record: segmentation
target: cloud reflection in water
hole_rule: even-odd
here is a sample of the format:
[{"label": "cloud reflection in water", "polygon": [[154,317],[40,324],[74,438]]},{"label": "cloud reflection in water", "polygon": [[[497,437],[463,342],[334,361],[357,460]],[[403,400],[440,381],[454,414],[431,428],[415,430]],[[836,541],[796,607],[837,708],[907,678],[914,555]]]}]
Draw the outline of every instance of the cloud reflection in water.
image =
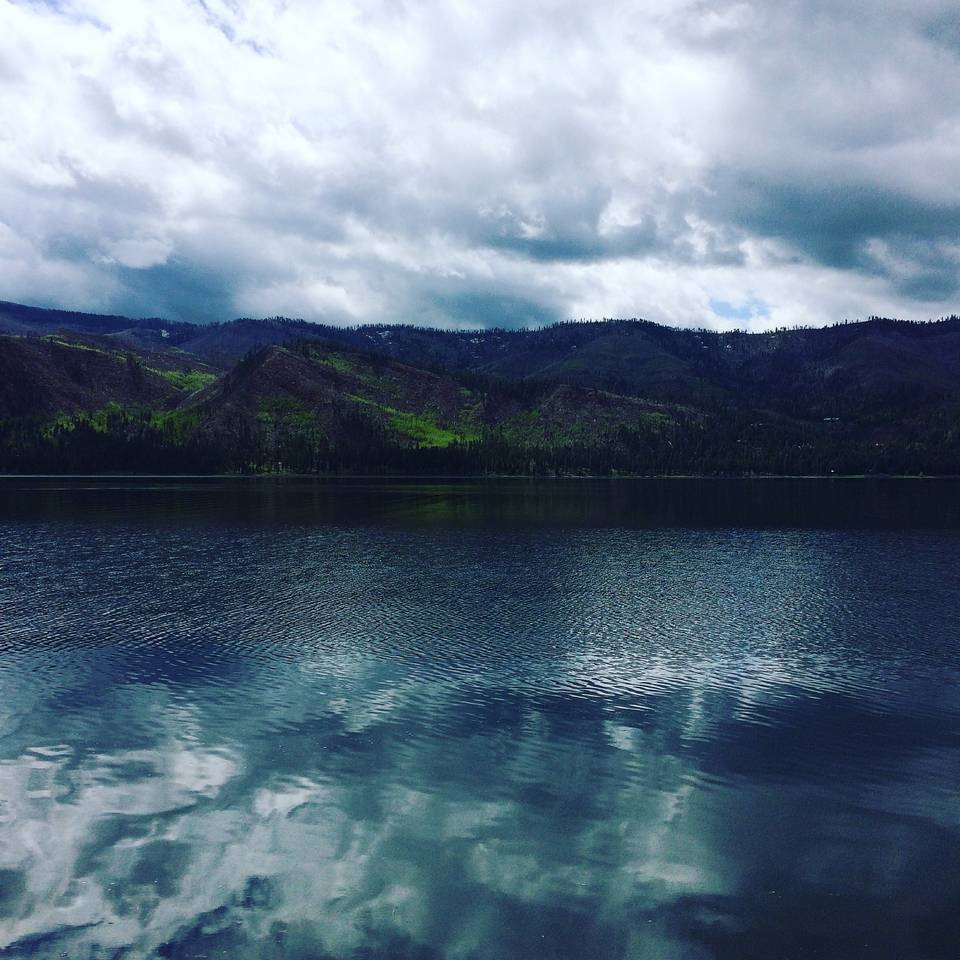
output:
[{"label": "cloud reflection in water", "polygon": [[936,533],[717,530],[436,530],[294,526],[245,531],[168,526],[145,535],[133,524],[92,529],[79,522],[51,531],[25,521],[0,528],[4,555],[19,558],[0,578],[4,623],[0,707],[0,956],[67,957],[765,958],[788,947],[797,956],[947,957],[960,894],[960,825],[954,791],[960,776],[957,629],[950,593],[930,586],[960,574],[960,540]]}]

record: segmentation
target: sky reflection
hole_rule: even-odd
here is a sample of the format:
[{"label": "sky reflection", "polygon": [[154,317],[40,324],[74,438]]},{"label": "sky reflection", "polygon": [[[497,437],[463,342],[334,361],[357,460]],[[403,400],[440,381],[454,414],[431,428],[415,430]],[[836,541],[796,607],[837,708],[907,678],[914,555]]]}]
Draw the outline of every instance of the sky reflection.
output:
[{"label": "sky reflection", "polygon": [[62,528],[55,543],[24,520],[0,526],[4,564],[0,581],[0,957],[597,958],[946,957],[955,941],[960,869],[960,706],[953,597],[932,583],[958,582],[960,541],[950,533],[721,530],[472,530],[277,527],[240,539],[229,525],[198,539],[188,527],[167,527],[145,538],[135,522],[102,528],[93,547],[83,525]]}]

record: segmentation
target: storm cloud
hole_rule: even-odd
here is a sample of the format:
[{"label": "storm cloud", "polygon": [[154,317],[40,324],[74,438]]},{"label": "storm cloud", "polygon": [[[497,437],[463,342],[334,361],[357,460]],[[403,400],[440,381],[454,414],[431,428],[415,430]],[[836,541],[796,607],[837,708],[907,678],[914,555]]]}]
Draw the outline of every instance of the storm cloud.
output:
[{"label": "storm cloud", "polygon": [[682,325],[761,327],[829,322],[877,313],[922,319],[955,311],[960,277],[960,20],[955,4],[938,0],[745,2],[677,0],[589,5],[576,0],[415,4],[397,0],[166,0],[0,0],[0,297],[47,305],[206,321],[242,315],[289,315],[337,323],[414,322],[453,326],[527,326],[573,317],[636,316]]}]

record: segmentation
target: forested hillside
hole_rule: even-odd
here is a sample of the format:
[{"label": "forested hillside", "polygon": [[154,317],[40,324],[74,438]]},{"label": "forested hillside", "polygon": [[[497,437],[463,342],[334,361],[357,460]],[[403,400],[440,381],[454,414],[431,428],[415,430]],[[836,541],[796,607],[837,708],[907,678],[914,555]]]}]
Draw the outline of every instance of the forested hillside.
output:
[{"label": "forested hillside", "polygon": [[410,325],[338,328],[281,319],[241,320],[207,326],[53,311],[0,302],[0,470],[7,472],[261,472],[268,471],[441,474],[631,474],[960,473],[960,318],[922,324],[880,319],[831,327],[753,334],[674,329],[639,320],[567,323],[539,330],[438,331]]}]

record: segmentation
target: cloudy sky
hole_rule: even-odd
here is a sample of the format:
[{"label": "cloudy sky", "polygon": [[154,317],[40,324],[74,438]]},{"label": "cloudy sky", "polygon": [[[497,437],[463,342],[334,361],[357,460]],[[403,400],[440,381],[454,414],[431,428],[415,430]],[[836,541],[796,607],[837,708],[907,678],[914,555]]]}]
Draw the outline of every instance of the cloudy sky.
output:
[{"label": "cloudy sky", "polygon": [[584,2],[580,0],[447,0],[0,0],[0,298],[81,309],[198,320],[280,314],[334,322],[414,322],[458,326],[535,324],[573,317],[638,316],[673,324],[751,327],[825,323],[877,313],[920,319],[957,311],[960,269],[960,13],[954,0],[849,0]]}]

